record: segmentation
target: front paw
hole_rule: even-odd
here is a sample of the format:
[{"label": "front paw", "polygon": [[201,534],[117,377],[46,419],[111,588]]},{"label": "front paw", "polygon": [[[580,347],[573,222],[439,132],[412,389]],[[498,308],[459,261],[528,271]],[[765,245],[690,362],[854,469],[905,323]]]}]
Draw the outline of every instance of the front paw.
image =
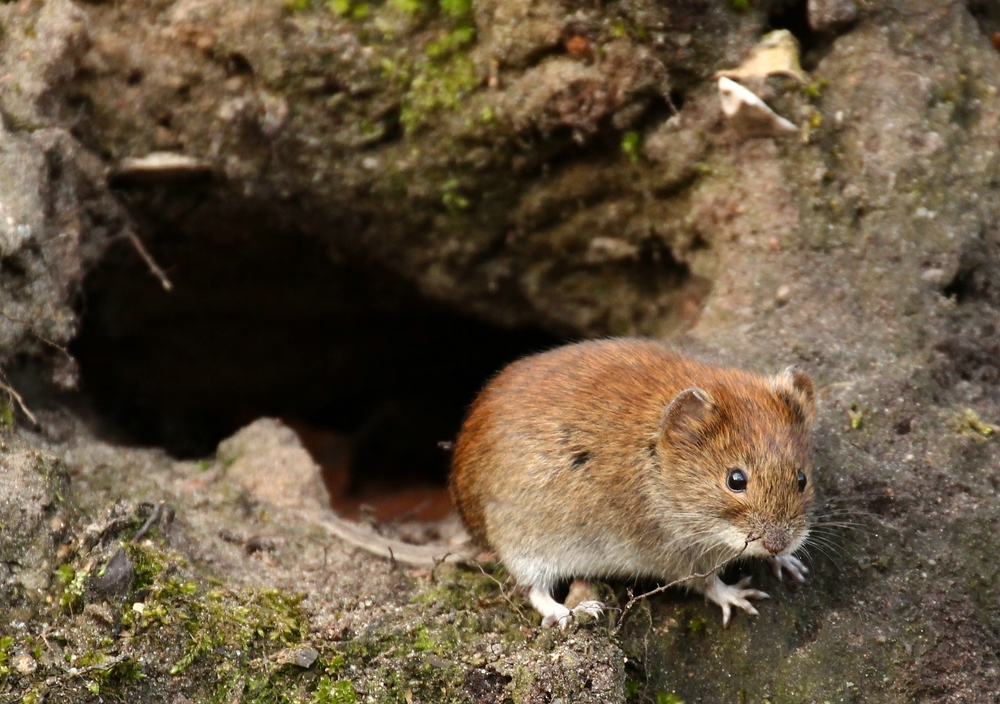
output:
[{"label": "front paw", "polygon": [[797,583],[803,583],[809,570],[799,559],[791,555],[784,555],[767,558],[776,577],[781,580],[783,576],[783,571],[787,571],[790,578]]},{"label": "front paw", "polygon": [[723,626],[728,627],[731,617],[732,607],[739,607],[751,615],[755,616],[759,613],[750,603],[747,599],[766,599],[770,596],[762,591],[746,588],[750,583],[751,579],[748,575],[734,585],[725,584],[717,574],[708,579],[705,591],[706,598],[720,606],[723,613]]}]

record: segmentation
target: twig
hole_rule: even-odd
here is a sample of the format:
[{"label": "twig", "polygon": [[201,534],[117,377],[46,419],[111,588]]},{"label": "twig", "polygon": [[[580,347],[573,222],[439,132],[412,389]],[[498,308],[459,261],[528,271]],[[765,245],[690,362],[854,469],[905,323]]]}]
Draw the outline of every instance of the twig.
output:
[{"label": "twig", "polygon": [[728,563],[739,558],[745,551],[749,545],[755,538],[748,537],[745,541],[744,545],[735,556],[722,560],[708,571],[701,573],[693,573],[665,584],[639,595],[632,595],[631,589],[627,590],[630,596],[629,600],[621,610],[621,616],[618,621],[619,627],[627,613],[638,601],[665,591],[673,587],[695,579],[707,578],[713,574]]},{"label": "twig", "polygon": [[38,420],[26,405],[22,397],[14,388],[4,381],[0,381],[0,389],[5,391],[15,400],[22,411],[35,426],[39,425]]},{"label": "twig", "polygon": [[28,329],[36,338],[45,343],[60,351],[68,356],[70,356],[67,349],[42,335],[38,331],[29,321],[14,317],[0,310],[0,315],[12,322],[25,325]]},{"label": "twig", "polygon": [[173,289],[173,285],[166,274],[154,259],[135,232],[130,228],[126,228],[124,233],[138,253],[148,266],[152,274],[158,278],[163,289],[168,292]]},{"label": "twig", "polygon": [[154,509],[152,513],[132,539],[132,543],[137,543],[146,533],[154,523],[158,521],[165,507],[165,502],[160,502]]},{"label": "twig", "polygon": [[494,582],[496,583],[502,597],[518,614],[522,619],[530,623],[530,621],[525,615],[520,605],[516,603],[509,595],[505,587],[506,585],[485,570],[481,563],[477,562],[475,564],[482,573]]}]

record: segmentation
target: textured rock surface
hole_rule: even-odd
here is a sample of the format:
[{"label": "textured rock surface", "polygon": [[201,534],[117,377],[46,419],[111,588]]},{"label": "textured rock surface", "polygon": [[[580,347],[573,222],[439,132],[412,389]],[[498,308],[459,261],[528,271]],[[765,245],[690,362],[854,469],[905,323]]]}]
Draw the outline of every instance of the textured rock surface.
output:
[{"label": "textured rock surface", "polygon": [[103,186],[106,167],[72,138],[66,128],[51,121],[54,105],[63,103],[58,89],[72,76],[86,45],[85,15],[71,3],[58,1],[27,5],[6,5],[0,9],[0,24],[3,28],[0,62],[0,276],[0,360],[5,364],[20,354],[43,360],[59,384],[74,384],[74,365],[55,346],[67,343],[77,332],[77,316],[72,306],[87,267],[93,263],[109,237],[119,233],[125,214]]},{"label": "textured rock surface", "polygon": [[[0,207],[3,361],[54,366],[77,326],[74,302],[83,275],[130,215],[158,258],[189,251],[184,263],[274,250],[253,243],[290,234],[316,241],[337,260],[372,262],[429,296],[500,323],[531,323],[572,335],[643,332],[670,338],[706,359],[769,371],[793,363],[812,374],[821,395],[816,474],[825,501],[804,587],[779,586],[760,566],[744,566],[772,595],[758,619],[740,618],[724,632],[715,609],[679,594],[659,595],[632,608],[621,623],[582,624],[567,633],[541,632],[523,597],[480,571],[413,572],[348,550],[227,476],[225,459],[198,464],[96,441],[57,403],[39,414],[38,432],[7,428],[0,448],[2,549],[0,697],[94,702],[100,696],[149,701],[672,701],[994,701],[1000,686],[998,592],[1000,441],[977,421],[1000,423],[999,56],[988,40],[997,13],[978,3],[908,0],[883,7],[863,3],[849,29],[803,48],[812,83],[800,88],[773,78],[755,87],[776,111],[802,127],[801,139],[737,141],[724,129],[711,74],[738,64],[769,24],[808,19],[806,2],[761,3],[739,13],[729,1],[624,2],[600,8],[549,2],[418,3],[138,2],[79,6],[48,0],[0,5]],[[123,158],[176,149],[211,165],[211,179],[116,184],[116,201],[103,182]],[[610,585],[600,596],[625,603],[627,585]],[[312,668],[292,666],[310,648],[319,654]],[[233,264],[224,295],[237,290],[241,268]]]}]

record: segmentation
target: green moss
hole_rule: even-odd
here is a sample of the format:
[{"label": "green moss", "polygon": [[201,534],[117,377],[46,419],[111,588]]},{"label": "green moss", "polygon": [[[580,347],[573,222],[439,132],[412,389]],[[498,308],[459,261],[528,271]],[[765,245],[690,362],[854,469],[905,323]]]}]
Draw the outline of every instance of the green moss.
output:
[{"label": "green moss", "polygon": [[850,420],[851,428],[855,430],[860,430],[864,425],[865,419],[863,411],[858,407],[857,403],[852,403],[848,411],[848,415]]},{"label": "green moss", "polygon": [[491,574],[449,566],[445,569],[439,570],[440,574],[438,579],[414,595],[412,604],[435,605],[446,611],[455,612],[471,609],[477,609],[487,604],[499,603],[503,601],[501,586],[507,577],[499,566]]},{"label": "green moss", "polygon": [[463,55],[459,55],[442,64],[434,60],[430,60],[417,65],[407,91],[403,97],[400,121],[407,131],[411,132],[421,126],[436,112],[443,109],[452,110],[457,109],[465,98],[480,85],[481,79],[472,60]]},{"label": "green moss", "polygon": [[419,626],[414,633],[415,637],[413,643],[413,648],[419,652],[424,652],[433,650],[438,646],[431,637],[430,632],[426,626]]},{"label": "green moss", "polygon": [[425,53],[428,57],[435,58],[445,57],[450,55],[474,42],[476,35],[476,29],[471,26],[460,26],[445,34],[440,38],[429,43],[425,48]]},{"label": "green moss", "polygon": [[169,610],[143,610],[141,627],[147,627],[155,619],[169,624],[172,616],[182,619],[189,640],[182,656],[170,669],[170,674],[178,674],[186,670],[197,660],[208,653],[243,652],[255,647],[260,648],[270,643],[286,646],[299,642],[306,630],[299,609],[300,597],[287,597],[277,590],[242,590],[238,592],[219,589],[212,590],[199,598],[187,587],[169,579],[162,589],[152,596],[171,601]]},{"label": "green moss", "polygon": [[13,637],[5,636],[0,638],[0,681],[1,683],[10,672],[9,665],[8,665],[12,648],[14,643]]},{"label": "green moss", "polygon": [[730,0],[730,6],[735,10],[739,11],[743,11],[749,9],[750,5],[750,0]]},{"label": "green moss", "polygon": [[0,401],[0,430],[6,431],[12,429],[14,426],[14,415],[12,406],[9,401]]},{"label": "green moss", "polygon": [[823,91],[828,85],[826,81],[822,79],[817,79],[804,84],[801,89],[805,95],[813,101],[818,101],[822,96]]},{"label": "green moss", "polygon": [[67,563],[59,566],[55,571],[56,582],[61,587],[58,598],[58,604],[71,612],[78,612],[83,607],[83,597],[86,585],[86,581],[89,576],[89,566],[78,569]]},{"label": "green moss", "polygon": [[419,0],[389,0],[389,5],[402,12],[409,15],[415,15],[421,12],[424,8],[424,4]]},{"label": "green moss", "polygon": [[439,5],[442,13],[453,18],[462,18],[468,16],[471,12],[472,8],[472,4],[471,0],[439,0]]},{"label": "green moss", "polygon": [[370,6],[365,2],[356,3],[351,0],[328,0],[327,5],[334,14],[340,17],[349,17],[353,19],[359,20],[367,18],[370,13]]},{"label": "green moss", "polygon": [[315,692],[309,700],[310,704],[355,704],[357,701],[357,696],[351,682],[347,680],[334,681],[327,677],[322,677]]},{"label": "green moss", "polygon": [[465,210],[470,206],[470,201],[459,192],[459,183],[457,179],[451,178],[444,183],[442,189],[442,203],[449,211],[454,212]]},{"label": "green moss", "polygon": [[95,653],[96,662],[91,663],[86,678],[88,688],[92,693],[97,694],[110,688],[119,689],[127,684],[144,678],[140,664],[133,658],[129,657],[118,659],[112,659],[105,655]]},{"label": "green moss", "polygon": [[705,620],[699,616],[689,619],[686,625],[689,633],[693,635],[699,634],[704,632],[706,625]]},{"label": "green moss", "polygon": [[629,131],[624,134],[621,141],[621,150],[629,159],[634,165],[640,161],[641,155],[642,135],[636,131]]},{"label": "green moss", "polygon": [[1000,430],[1000,427],[982,421],[976,412],[968,408],[953,422],[953,426],[958,433],[965,436],[970,437],[979,442],[984,442],[989,439]]},{"label": "green moss", "polygon": [[129,543],[123,546],[132,561],[134,572],[134,589],[137,591],[145,588],[152,584],[162,571],[169,558],[167,554],[153,547],[148,543],[141,545]]}]

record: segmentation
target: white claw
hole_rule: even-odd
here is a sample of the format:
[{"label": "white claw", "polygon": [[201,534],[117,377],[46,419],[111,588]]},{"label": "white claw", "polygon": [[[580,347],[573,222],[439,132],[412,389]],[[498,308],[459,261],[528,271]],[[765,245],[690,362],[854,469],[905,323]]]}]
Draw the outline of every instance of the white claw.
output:
[{"label": "white claw", "polygon": [[750,583],[751,579],[749,576],[742,579],[735,585],[726,585],[716,573],[706,580],[705,597],[721,607],[723,614],[723,626],[728,627],[731,617],[732,607],[741,608],[749,614],[755,616],[759,613],[750,603],[747,599],[769,599],[769,594],[759,590],[746,588]]},{"label": "white claw", "polygon": [[783,571],[787,571],[790,578],[797,583],[803,583],[805,580],[805,576],[809,571],[807,567],[797,558],[791,555],[785,555],[767,558],[775,575],[779,580],[783,578]]},{"label": "white claw", "polygon": [[583,601],[573,608],[571,612],[574,616],[579,613],[587,614],[596,619],[602,615],[604,606],[603,603],[599,601],[590,600],[588,601]]},{"label": "white claw", "polygon": [[558,624],[560,630],[566,630],[572,615],[570,611],[564,607],[545,615],[542,620],[541,626],[547,629]]},{"label": "white claw", "polygon": [[583,601],[571,610],[555,601],[547,591],[538,587],[532,587],[529,593],[529,599],[534,607],[542,616],[542,628],[548,628],[557,625],[564,631],[577,613],[585,613],[595,618],[599,617],[603,610],[603,603],[596,601]]}]

